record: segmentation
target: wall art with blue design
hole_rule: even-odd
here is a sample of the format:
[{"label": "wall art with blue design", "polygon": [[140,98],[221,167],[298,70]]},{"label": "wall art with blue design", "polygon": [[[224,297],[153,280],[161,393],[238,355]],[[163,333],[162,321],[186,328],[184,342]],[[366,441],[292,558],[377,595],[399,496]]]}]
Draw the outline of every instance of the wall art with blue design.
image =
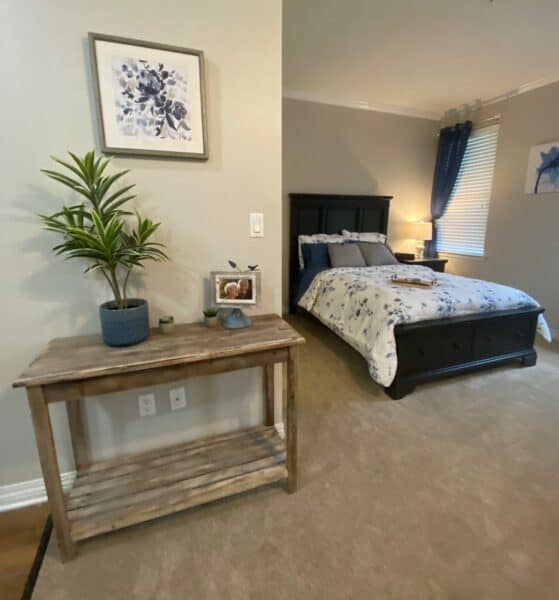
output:
[{"label": "wall art with blue design", "polygon": [[96,98],[100,145],[102,153],[203,160],[208,159],[208,151],[205,110],[204,56],[203,51],[95,33],[89,33]]},{"label": "wall art with blue design", "polygon": [[548,192],[554,192],[559,193],[559,141],[533,146],[530,151],[527,176],[526,178],[525,193],[536,194]]}]

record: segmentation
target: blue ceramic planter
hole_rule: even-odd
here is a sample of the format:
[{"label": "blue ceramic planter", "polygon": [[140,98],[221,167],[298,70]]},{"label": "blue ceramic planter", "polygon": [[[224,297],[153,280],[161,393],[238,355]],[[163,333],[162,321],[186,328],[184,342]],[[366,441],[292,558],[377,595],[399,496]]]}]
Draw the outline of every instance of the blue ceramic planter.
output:
[{"label": "blue ceramic planter", "polygon": [[115,301],[110,301],[103,304],[99,307],[103,340],[106,345],[117,347],[128,346],[136,344],[146,339],[149,335],[149,321],[148,304],[146,300],[142,299],[128,299],[128,308],[124,309],[118,309]]}]

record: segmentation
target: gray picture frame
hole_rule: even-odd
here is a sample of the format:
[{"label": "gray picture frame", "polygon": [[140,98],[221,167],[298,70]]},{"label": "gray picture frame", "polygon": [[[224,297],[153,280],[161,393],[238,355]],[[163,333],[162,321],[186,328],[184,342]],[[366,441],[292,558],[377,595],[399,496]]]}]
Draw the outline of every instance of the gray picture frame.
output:
[{"label": "gray picture frame", "polygon": [[[94,90],[97,120],[99,132],[100,149],[104,154],[117,155],[168,158],[187,160],[206,161],[209,157],[207,127],[205,70],[203,51],[194,49],[105,34],[88,32],[89,47],[92,71],[94,82]],[[176,151],[131,148],[111,146],[107,144],[102,106],[98,64],[96,48],[97,42],[107,42],[142,47],[174,53],[187,54],[198,58],[200,81],[201,125],[202,129],[203,151],[199,153]]]}]

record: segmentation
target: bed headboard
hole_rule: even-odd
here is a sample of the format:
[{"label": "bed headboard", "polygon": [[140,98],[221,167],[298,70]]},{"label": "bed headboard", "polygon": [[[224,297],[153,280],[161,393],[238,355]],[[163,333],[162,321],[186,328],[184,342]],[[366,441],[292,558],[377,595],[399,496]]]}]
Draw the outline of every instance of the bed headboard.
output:
[{"label": "bed headboard", "polygon": [[296,291],[298,267],[298,236],[302,234],[331,233],[340,233],[342,229],[361,232],[377,232],[386,234],[388,225],[389,205],[392,196],[369,196],[289,193],[290,205],[289,299],[291,313],[295,310],[294,298]]}]

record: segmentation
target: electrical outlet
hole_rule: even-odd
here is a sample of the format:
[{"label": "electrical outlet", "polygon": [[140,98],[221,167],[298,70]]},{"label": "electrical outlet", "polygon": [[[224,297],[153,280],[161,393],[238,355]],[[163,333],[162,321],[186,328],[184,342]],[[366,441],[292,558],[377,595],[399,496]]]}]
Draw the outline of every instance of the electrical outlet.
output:
[{"label": "electrical outlet", "polygon": [[140,417],[148,416],[152,416],[156,414],[155,397],[155,393],[146,393],[138,396],[139,411]]},{"label": "electrical outlet", "polygon": [[173,411],[186,408],[186,395],[184,386],[183,387],[175,388],[169,390],[170,406]]}]

